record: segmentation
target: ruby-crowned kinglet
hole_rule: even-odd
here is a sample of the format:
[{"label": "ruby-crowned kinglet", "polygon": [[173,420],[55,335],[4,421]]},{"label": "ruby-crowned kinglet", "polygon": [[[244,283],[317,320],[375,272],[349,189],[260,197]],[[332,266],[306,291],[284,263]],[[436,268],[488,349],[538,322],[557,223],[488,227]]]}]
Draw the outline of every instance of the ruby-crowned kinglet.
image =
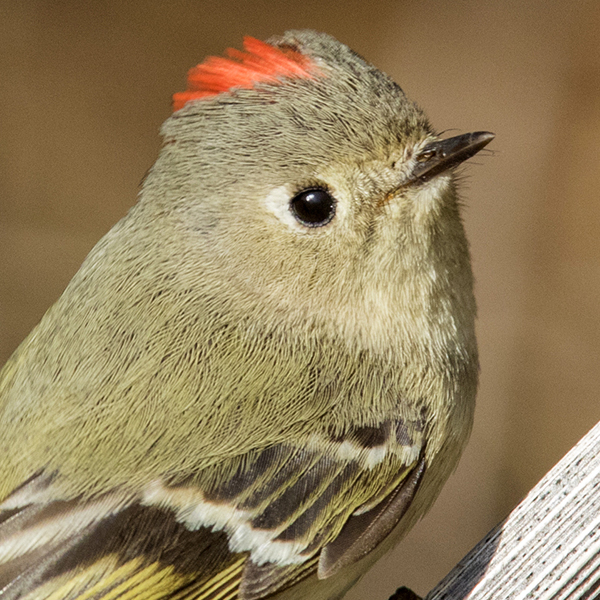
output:
[{"label": "ruby-crowned kinglet", "polygon": [[320,600],[339,598],[383,552],[395,544],[430,506],[457,462],[471,429],[478,370],[471,269],[452,169],[484,147],[494,136],[481,132],[439,140],[425,117],[394,82],[327,34],[290,32],[268,44],[247,37],[244,52],[229,50],[229,58],[211,58],[190,72],[188,91],[175,96],[175,111],[162,128],[165,145],[143,184],[137,205],[94,248],[61,297],[6,364],[0,376],[0,598],[11,599],[256,600],[267,597]]}]

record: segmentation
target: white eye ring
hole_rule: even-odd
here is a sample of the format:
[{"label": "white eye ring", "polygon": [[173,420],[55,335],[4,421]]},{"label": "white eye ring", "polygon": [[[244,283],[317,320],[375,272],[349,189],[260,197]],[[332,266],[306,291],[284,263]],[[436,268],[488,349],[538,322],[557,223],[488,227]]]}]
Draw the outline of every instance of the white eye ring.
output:
[{"label": "white eye ring", "polygon": [[296,231],[305,232],[307,228],[301,225],[293,215],[290,209],[290,202],[294,194],[290,185],[284,185],[273,189],[269,192],[265,199],[265,204],[268,210],[274,214],[279,220],[289,227]]},{"label": "white eye ring", "polygon": [[[330,194],[335,201],[335,207],[331,220],[321,225],[312,226],[308,224],[303,224],[294,214],[291,207],[291,202],[299,193],[298,188],[290,185],[284,185],[273,189],[268,193],[264,200],[266,208],[278,218],[283,223],[295,231],[305,233],[303,234],[329,231],[340,216],[344,214],[344,205],[337,200],[337,196]],[[314,189],[318,189],[318,186],[312,186],[308,185],[306,190]]]}]

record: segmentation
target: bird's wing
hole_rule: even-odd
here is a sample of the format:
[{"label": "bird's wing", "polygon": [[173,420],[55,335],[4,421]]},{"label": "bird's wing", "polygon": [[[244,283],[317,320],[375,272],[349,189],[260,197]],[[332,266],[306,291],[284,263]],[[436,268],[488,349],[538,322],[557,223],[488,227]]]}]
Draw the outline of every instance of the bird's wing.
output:
[{"label": "bird's wing", "polygon": [[16,490],[0,505],[0,594],[3,600],[48,598],[54,600],[137,599],[255,600],[283,589],[316,571],[322,579],[364,556],[389,534],[409,506],[424,471],[423,439],[419,423],[390,422],[356,428],[345,435],[300,440],[301,445],[281,444],[258,450],[195,473],[181,473],[153,482],[134,495],[116,490],[99,497],[57,500],[52,477],[39,474]]}]

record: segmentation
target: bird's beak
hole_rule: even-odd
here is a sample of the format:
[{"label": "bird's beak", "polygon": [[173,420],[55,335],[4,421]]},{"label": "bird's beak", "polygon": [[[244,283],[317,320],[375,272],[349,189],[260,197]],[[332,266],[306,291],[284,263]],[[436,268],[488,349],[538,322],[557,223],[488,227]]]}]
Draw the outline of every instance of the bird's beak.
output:
[{"label": "bird's beak", "polygon": [[496,135],[489,132],[473,132],[430,143],[421,149],[416,156],[416,164],[411,174],[409,182],[417,183],[425,181],[460,164],[473,156],[488,144]]}]

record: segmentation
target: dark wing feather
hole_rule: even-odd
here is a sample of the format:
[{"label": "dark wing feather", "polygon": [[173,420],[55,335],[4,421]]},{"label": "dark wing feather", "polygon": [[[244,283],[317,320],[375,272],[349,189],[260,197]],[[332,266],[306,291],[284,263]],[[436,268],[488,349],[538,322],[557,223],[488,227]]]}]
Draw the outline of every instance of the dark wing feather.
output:
[{"label": "dark wing feather", "polygon": [[[224,600],[238,588],[245,557],[229,552],[226,533],[201,529],[193,532],[177,521],[171,511],[141,505],[137,502],[128,503],[114,493],[113,497],[86,501],[51,501],[0,511],[0,597],[4,600],[55,598],[59,600],[93,598],[108,600],[129,595],[137,600],[164,598]],[[87,512],[95,512],[96,518],[91,521],[82,517]]]},{"label": "dark wing feather", "polygon": [[243,572],[239,590],[239,600],[259,600],[273,593],[290,587],[298,581],[314,573],[317,569],[318,557],[314,557],[299,565],[279,566],[272,563],[257,565],[251,560],[246,561]]},{"label": "dark wing feather", "polygon": [[414,467],[408,476],[379,504],[368,512],[351,516],[345,524],[339,535],[322,549],[320,557],[318,573],[320,578],[326,578],[334,574],[343,567],[357,561],[373,550],[378,544],[384,540],[398,523],[409,507],[420,484],[425,468],[425,462],[422,456],[418,464]]},{"label": "dark wing feather", "polygon": [[[408,424],[392,421],[356,428],[343,435],[323,435],[318,443],[276,445],[182,479],[173,478],[152,501],[172,508],[189,527],[213,527],[228,532],[231,549],[251,554],[244,567],[239,598],[254,600],[282,590],[315,571],[321,554],[319,577],[328,577],[343,566],[361,558],[385,538],[399,521],[411,502],[424,470],[422,425],[416,420]],[[203,510],[195,510],[200,502]]]},{"label": "dark wing feather", "polygon": [[423,472],[422,441],[418,428],[411,427],[412,438],[396,423],[384,422],[380,431],[373,425],[351,431],[346,438],[338,436],[303,443],[301,448],[290,444],[268,447],[197,473],[166,477],[134,497],[114,491],[99,498],[58,500],[51,480],[40,476],[23,485],[0,506],[0,587],[2,600],[51,597],[55,600],[169,599],[174,600],[256,600],[285,589],[318,570],[319,577],[327,577],[371,551],[397,523],[412,500]]}]

